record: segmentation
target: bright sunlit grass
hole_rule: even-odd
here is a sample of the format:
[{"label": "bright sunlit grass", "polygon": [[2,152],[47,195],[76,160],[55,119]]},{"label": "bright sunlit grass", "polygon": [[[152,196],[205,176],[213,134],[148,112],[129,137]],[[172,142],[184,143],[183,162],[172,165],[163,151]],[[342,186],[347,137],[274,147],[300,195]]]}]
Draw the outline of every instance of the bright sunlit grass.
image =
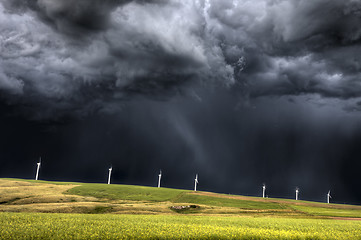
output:
[{"label": "bright sunlit grass", "polygon": [[205,196],[193,194],[184,194],[177,199],[176,198],[176,202],[184,202],[196,204],[201,204],[213,206],[228,207],[232,207],[246,209],[283,209],[283,208],[280,204],[271,202],[255,201],[244,200],[228,198],[221,197]]},{"label": "bright sunlit grass", "polygon": [[[361,221],[355,220],[324,219],[328,217],[361,217],[361,206],[328,204],[280,199],[266,199],[251,197],[163,188],[111,184],[73,183],[38,181],[15,179],[0,179],[0,227],[0,239],[361,239]],[[175,205],[186,206],[191,204],[196,204],[195,208],[183,211],[172,210],[171,206]]]},{"label": "bright sunlit grass", "polygon": [[318,219],[265,218],[243,217],[178,216],[160,215],[117,215],[101,214],[97,215],[85,214],[51,214],[29,213],[0,213],[0,239],[361,239],[361,221],[349,221]]},{"label": "bright sunlit grass", "polygon": [[190,191],[182,190],[165,188],[161,188],[140,186],[122,185],[110,184],[111,185],[103,184],[90,184],[84,183],[79,186],[68,190],[67,193],[72,194],[78,195],[89,196],[100,198],[105,198],[113,200],[121,200],[144,201],[153,201],[158,202],[165,201],[169,201],[184,192],[188,192]]},{"label": "bright sunlit grass", "polygon": [[342,217],[346,217],[361,218],[361,210],[360,208],[356,209],[336,208],[328,207],[317,207],[309,206],[295,205],[291,207],[293,208],[300,211],[301,211],[317,216],[323,216]]}]

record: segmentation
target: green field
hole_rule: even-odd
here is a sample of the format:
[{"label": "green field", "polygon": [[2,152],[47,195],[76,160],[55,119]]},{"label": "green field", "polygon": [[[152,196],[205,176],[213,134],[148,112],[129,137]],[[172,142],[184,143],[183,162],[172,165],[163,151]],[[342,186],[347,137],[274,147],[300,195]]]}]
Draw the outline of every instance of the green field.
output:
[{"label": "green field", "polygon": [[267,199],[252,197],[173,189],[111,184],[73,183],[38,181],[18,179],[0,179],[0,239],[361,239],[361,206],[330,204],[282,199]]},{"label": "green field", "polygon": [[319,216],[341,217],[352,218],[360,218],[361,216],[361,209],[359,208],[353,208],[355,209],[349,208],[334,208],[320,207],[300,206],[291,206],[295,209],[301,211],[306,212],[312,215]]},{"label": "green field", "polygon": [[246,200],[227,198],[220,197],[206,196],[191,194],[183,194],[183,195],[176,199],[175,198],[175,202],[180,202],[198,204],[203,204],[213,206],[228,207],[232,207],[244,209],[258,209],[262,210],[267,209],[283,209],[283,208],[280,204],[271,202],[265,202]]},{"label": "green field", "polygon": [[361,239],[361,221],[328,220],[324,219],[306,219],[272,218],[201,216],[135,215],[121,215],[101,214],[97,215],[71,214],[13,213],[1,213],[0,218],[0,239]]},{"label": "green field", "polygon": [[101,184],[82,184],[81,186],[75,187],[68,190],[67,193],[72,194],[78,195],[89,196],[100,198],[104,198],[112,200],[123,200],[144,201],[161,202],[165,201],[169,201],[177,197],[180,193],[189,191],[175,189],[163,188],[156,188],[140,186],[122,185],[117,185],[113,184],[109,185]]}]

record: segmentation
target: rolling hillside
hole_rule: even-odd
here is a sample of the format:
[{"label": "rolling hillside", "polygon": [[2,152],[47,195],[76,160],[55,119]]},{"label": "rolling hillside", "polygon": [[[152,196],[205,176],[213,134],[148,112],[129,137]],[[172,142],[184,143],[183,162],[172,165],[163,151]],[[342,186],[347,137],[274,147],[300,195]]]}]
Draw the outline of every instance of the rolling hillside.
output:
[{"label": "rolling hillside", "polygon": [[280,199],[261,198],[174,189],[124,185],[56,182],[39,181],[18,179],[0,179],[0,240],[19,239],[197,239],[318,239],[326,240],[333,239],[361,239],[361,206],[328,204]]},{"label": "rolling hillside", "polygon": [[250,197],[234,195],[219,194],[208,192],[149,187],[125,185],[64,182],[54,182],[17,179],[0,179],[0,212],[31,212],[54,213],[96,213],[151,214],[180,214],[213,215],[260,216],[308,218],[350,218],[356,220],[361,217],[361,206],[330,204],[282,199]]}]

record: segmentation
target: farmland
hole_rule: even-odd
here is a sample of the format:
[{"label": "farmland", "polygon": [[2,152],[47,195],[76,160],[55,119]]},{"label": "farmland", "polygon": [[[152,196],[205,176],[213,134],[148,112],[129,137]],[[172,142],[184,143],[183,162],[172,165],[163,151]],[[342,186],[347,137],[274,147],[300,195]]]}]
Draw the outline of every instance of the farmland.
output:
[{"label": "farmland", "polygon": [[127,239],[131,238],[144,239],[179,239],[183,238],[198,239],[222,239],[226,238],[243,239],[360,239],[361,233],[361,222],[357,221],[350,222],[339,220],[311,219],[267,218],[242,217],[208,216],[131,215],[118,215],[102,214],[98,215],[82,214],[48,214],[34,213],[30,214],[18,213],[2,213],[0,219],[1,226],[0,235],[2,239],[35,239],[39,238],[46,239]]},{"label": "farmland", "polygon": [[[327,204],[302,201],[297,202],[285,199],[264,199],[260,198],[163,188],[156,188],[139,186],[52,182],[15,179],[0,179],[0,239],[129,239],[133,238],[154,239],[256,239],[361,239],[361,206]],[[174,210],[173,206],[185,206],[182,210]],[[196,206],[191,209],[186,206]]]}]

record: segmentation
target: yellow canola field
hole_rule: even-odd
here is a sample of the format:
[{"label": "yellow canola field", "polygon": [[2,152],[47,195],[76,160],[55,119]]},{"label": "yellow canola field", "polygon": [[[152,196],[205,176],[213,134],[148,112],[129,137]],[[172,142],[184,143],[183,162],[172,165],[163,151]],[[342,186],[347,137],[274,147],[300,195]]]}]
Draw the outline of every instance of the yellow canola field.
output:
[{"label": "yellow canola field", "polygon": [[284,218],[256,217],[214,216],[148,215],[80,214],[58,214],[36,213],[0,213],[0,239],[361,239],[361,221],[336,220],[332,219],[306,219]]}]

